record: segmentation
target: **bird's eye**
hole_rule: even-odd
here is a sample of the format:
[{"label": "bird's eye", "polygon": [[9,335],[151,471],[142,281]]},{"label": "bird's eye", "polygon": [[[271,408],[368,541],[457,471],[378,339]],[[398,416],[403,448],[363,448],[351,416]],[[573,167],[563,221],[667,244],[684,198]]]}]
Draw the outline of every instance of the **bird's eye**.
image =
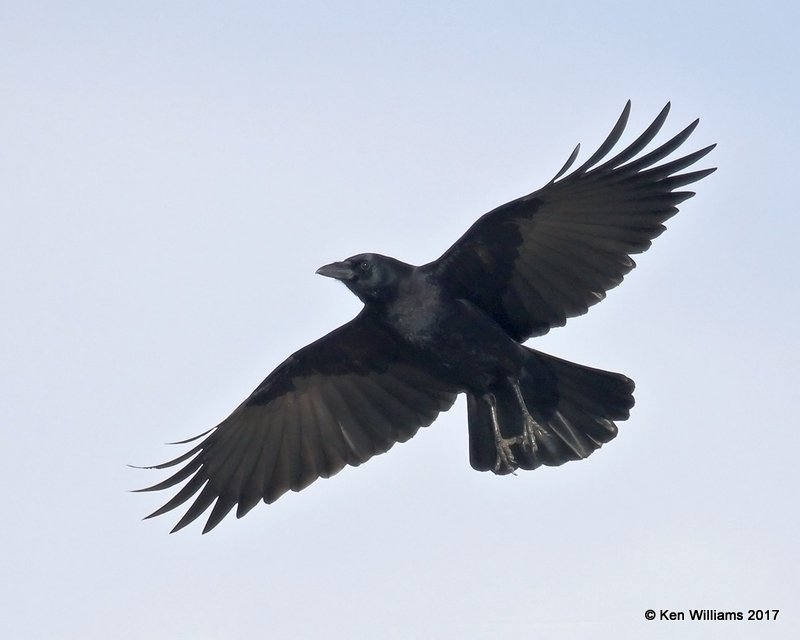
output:
[{"label": "bird's eye", "polygon": [[359,268],[361,272],[365,273],[369,271],[371,267],[370,263],[366,261],[362,261],[359,265]]}]

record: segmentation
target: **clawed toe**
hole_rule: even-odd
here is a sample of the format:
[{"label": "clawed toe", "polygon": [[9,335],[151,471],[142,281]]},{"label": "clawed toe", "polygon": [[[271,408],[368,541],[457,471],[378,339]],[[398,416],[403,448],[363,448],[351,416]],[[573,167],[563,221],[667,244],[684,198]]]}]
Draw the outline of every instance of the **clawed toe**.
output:
[{"label": "clawed toe", "polygon": [[510,445],[519,444],[520,438],[512,438],[508,439],[504,438],[500,435],[498,430],[495,434],[495,441],[497,454],[497,458],[494,469],[494,473],[500,475],[514,472],[519,466]]}]

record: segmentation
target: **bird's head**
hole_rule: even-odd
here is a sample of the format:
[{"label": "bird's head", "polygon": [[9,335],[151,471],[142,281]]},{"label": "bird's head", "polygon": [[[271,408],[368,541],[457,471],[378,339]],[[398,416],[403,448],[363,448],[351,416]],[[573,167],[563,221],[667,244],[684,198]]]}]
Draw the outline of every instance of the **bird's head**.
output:
[{"label": "bird's head", "polygon": [[318,269],[315,273],[342,281],[346,286],[366,304],[372,302],[388,302],[395,296],[400,282],[411,270],[411,266],[391,258],[377,254],[366,253],[353,256],[343,261],[331,263]]}]

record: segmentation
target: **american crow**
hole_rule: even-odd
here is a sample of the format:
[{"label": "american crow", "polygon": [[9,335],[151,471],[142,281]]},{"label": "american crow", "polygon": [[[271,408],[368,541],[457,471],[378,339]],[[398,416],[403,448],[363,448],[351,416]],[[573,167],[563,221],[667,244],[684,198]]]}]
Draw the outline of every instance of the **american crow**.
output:
[{"label": "american crow", "polygon": [[661,224],[677,212],[676,205],[695,194],[674,190],[709,175],[714,169],[678,173],[709,153],[714,145],[662,164],[656,164],[677,150],[697,126],[697,120],[667,142],[641,156],[667,118],[669,103],[635,141],[608,161],[604,160],[623,134],[631,108],[629,101],[607,139],[585,163],[565,177],[579,151],[578,145],[558,174],[545,187],[486,213],[437,260],[418,267],[378,254],[366,253],[321,267],[316,273],[342,281],[365,305],[354,319],[289,357],[227,418],[212,430],[177,445],[203,439],[179,458],[150,468],[163,469],[185,463],[172,477],[140,491],[162,490],[189,479],[173,498],[148,517],[164,514],[194,497],[194,501],[172,531],[185,527],[215,502],[203,532],[213,529],[235,505],[240,518],[261,500],[270,504],[290,489],[298,492],[320,477],[328,478],[349,464],[356,466],[408,439],[452,406],[459,392],[467,394],[470,461],[474,469],[502,474],[583,459],[617,435],[616,420],[626,420],[633,405],[633,382],[625,376],[568,362],[521,345],[530,337],[542,335],[599,302],[635,265],[629,254],[641,253],[666,228]]}]

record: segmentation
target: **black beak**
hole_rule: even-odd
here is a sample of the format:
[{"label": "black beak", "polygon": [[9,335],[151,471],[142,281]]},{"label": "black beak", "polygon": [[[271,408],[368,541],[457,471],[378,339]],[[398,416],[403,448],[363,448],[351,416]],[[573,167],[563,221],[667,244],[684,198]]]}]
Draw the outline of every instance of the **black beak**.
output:
[{"label": "black beak", "polygon": [[353,279],[355,275],[353,268],[346,262],[336,262],[320,267],[316,272],[317,274],[343,281],[348,281]]}]

